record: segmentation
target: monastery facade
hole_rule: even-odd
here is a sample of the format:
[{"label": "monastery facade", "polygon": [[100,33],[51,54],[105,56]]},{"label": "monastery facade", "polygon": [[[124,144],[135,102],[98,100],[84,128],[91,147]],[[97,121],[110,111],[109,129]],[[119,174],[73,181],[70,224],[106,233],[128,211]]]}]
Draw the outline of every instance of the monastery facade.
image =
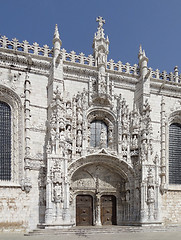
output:
[{"label": "monastery facade", "polygon": [[138,57],[138,64],[132,66],[128,63],[124,64],[120,61],[116,64],[112,59],[108,61],[109,47],[109,39],[105,36],[103,26],[105,22],[102,17],[97,18],[98,28],[93,40],[93,54],[86,57],[83,53],[77,54],[73,51],[69,53],[61,47],[62,44],[56,24],[52,50],[46,45],[40,47],[37,42],[31,45],[25,40],[21,44],[16,38],[11,41],[4,36],[0,38],[0,186],[0,225],[2,229],[16,229],[27,231],[35,229],[39,226],[46,228],[62,228],[75,226],[128,225],[160,225],[181,224],[181,82],[177,66],[171,74],[148,68],[148,58],[140,45]]}]

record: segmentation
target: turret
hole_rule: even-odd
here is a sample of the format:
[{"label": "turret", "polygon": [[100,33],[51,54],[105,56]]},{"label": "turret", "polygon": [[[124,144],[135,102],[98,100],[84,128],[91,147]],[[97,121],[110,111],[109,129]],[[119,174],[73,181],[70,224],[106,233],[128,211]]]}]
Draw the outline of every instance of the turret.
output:
[{"label": "turret", "polygon": [[148,71],[147,62],[148,64],[148,58],[146,57],[145,50],[142,50],[142,46],[140,45],[138,57],[139,61],[140,74],[143,78],[144,80],[146,75],[147,75]]}]

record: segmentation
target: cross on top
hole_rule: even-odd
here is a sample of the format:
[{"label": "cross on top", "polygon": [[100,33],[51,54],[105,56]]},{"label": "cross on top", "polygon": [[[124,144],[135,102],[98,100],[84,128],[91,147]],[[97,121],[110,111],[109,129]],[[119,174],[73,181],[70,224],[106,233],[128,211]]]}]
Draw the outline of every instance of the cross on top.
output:
[{"label": "cross on top", "polygon": [[98,28],[100,29],[104,26],[102,25],[105,24],[105,19],[104,21],[103,17],[98,16],[100,17],[96,18],[96,22],[99,22],[99,24]]}]

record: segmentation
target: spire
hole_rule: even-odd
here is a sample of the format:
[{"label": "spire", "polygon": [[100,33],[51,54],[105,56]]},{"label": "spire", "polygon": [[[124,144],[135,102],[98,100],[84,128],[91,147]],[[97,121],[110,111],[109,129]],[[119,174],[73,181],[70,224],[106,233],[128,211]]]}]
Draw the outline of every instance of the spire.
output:
[{"label": "spire", "polygon": [[93,44],[94,55],[96,62],[96,66],[101,66],[105,65],[106,67],[107,60],[107,56],[109,52],[109,41],[108,37],[105,38],[104,30],[103,28],[103,24],[105,24],[105,19],[104,21],[103,17],[100,16],[96,18],[96,22],[98,22],[98,27],[94,37]]},{"label": "spire", "polygon": [[55,26],[54,39],[57,38],[59,39],[59,35],[58,26],[57,23]]},{"label": "spire", "polygon": [[142,45],[140,43],[139,50],[139,55],[143,54],[142,53]]},{"label": "spire", "polygon": [[56,42],[59,42],[61,48],[62,43],[60,39],[60,37],[58,29],[58,25],[56,23],[55,28],[54,36],[53,41],[54,46]]},{"label": "spire", "polygon": [[139,47],[139,52],[138,56],[139,62],[140,72],[143,77],[143,79],[146,75],[148,71],[147,62],[148,64],[148,57],[147,59],[146,55],[144,48],[143,50],[141,44]]},{"label": "spire", "polygon": [[56,59],[60,52],[61,47],[62,43],[62,40],[61,42],[60,37],[57,24],[55,26],[55,30],[54,35],[53,42],[54,48],[53,46],[54,55],[55,60]]}]

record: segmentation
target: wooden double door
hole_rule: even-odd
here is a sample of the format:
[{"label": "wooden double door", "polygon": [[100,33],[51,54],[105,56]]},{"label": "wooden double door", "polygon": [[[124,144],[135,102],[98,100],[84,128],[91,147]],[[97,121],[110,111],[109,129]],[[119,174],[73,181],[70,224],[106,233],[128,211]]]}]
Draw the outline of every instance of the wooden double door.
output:
[{"label": "wooden double door", "polygon": [[[93,200],[92,196],[88,195],[78,195],[76,198],[76,225],[79,226],[88,226],[93,225]],[[101,221],[102,225],[116,225],[116,197],[112,195],[103,195],[100,200],[100,209],[99,209],[101,213]]]}]

